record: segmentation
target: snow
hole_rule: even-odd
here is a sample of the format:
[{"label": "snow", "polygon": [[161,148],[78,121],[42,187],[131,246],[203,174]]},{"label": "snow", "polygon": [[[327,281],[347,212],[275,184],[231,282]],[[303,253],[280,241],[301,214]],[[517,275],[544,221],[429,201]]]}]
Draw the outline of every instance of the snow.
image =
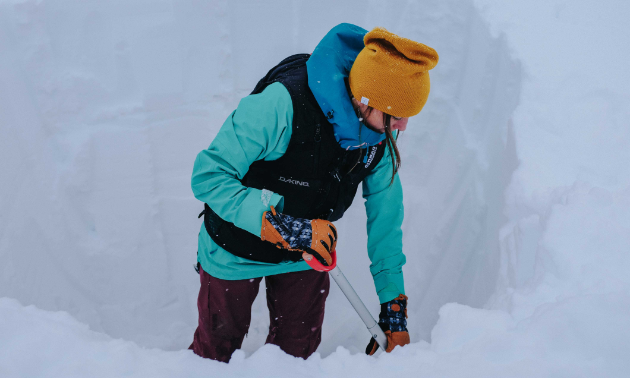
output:
[{"label": "snow", "polygon": [[[624,65],[630,57],[629,4],[624,2],[456,0],[418,2],[300,1],[248,2],[150,1],[107,2],[10,0],[0,4],[0,262],[0,321],[0,377],[93,376],[345,376],[410,376],[623,377],[630,373],[630,320],[630,164],[630,74]],[[334,283],[329,293],[321,346],[307,362],[284,354],[275,346],[263,346],[269,323],[263,288],[254,305],[249,335],[229,365],[202,359],[187,350],[195,327],[198,278],[193,268],[202,207],[189,190],[190,174],[196,153],[208,145],[225,118],[268,68],[290,54],[311,51],[326,31],[339,22],[352,22],[369,29],[378,25],[437,49],[441,61],[432,72],[432,93],[422,113],[412,119],[400,139],[405,204],[405,276],[412,345],[370,358],[362,353],[369,334]],[[379,310],[367,260],[363,209],[360,197],[338,226],[339,265],[373,314]]]}]

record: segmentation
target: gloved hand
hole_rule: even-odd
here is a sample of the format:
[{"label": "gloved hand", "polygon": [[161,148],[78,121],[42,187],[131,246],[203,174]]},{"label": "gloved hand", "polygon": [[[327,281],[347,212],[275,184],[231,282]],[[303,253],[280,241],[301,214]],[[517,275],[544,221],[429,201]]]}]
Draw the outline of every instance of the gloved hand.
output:
[{"label": "gloved hand", "polygon": [[[270,211],[265,211],[263,214],[261,234],[261,239],[276,244],[277,247],[301,252],[305,252],[314,256],[319,262],[325,266],[331,266],[333,263],[332,251],[336,248],[337,234],[335,226],[329,221],[318,219],[312,220],[301,218],[295,218],[289,215],[277,213],[272,206]],[[305,259],[310,256],[304,256]]]},{"label": "gloved hand", "polygon": [[[381,311],[379,315],[379,326],[385,333],[388,343],[386,351],[388,353],[392,351],[397,346],[403,346],[410,343],[410,339],[407,327],[407,296],[400,294],[398,297],[388,302],[381,304]],[[366,349],[366,354],[371,355],[375,353],[379,346],[375,339],[372,338]]]}]

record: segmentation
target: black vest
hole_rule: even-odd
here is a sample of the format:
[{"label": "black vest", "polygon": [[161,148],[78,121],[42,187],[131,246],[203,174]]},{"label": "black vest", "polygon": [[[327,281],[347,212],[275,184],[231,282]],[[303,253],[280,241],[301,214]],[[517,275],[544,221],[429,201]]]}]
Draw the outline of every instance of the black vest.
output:
[{"label": "black vest", "polygon": [[[260,160],[252,163],[242,182],[244,186],[272,191],[284,197],[283,213],[302,218],[335,221],[340,219],[353,200],[360,183],[378,164],[385,152],[385,142],[364,149],[346,150],[341,148],[335,138],[333,127],[321,110],[308,85],[306,63],[310,54],[297,54],[287,58],[270,70],[264,78],[259,81],[252,94],[260,93],[271,83],[280,82],[287,88],[292,100],[293,110],[292,135],[286,151],[282,157],[273,161]],[[217,244],[235,255],[253,260],[274,263],[286,260],[297,261],[301,259],[301,254],[280,249],[273,244],[262,240],[258,237],[223,220],[206,205],[204,221],[208,233]]]}]

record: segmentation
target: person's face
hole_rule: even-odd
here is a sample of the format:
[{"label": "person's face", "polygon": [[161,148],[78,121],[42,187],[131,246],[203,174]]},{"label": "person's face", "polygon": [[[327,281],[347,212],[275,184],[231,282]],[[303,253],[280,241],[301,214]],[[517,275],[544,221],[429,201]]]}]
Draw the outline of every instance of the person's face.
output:
[{"label": "person's face", "polygon": [[[374,131],[383,134],[385,131],[383,112],[379,110],[373,108],[367,117],[363,121],[366,126]],[[391,116],[390,128],[393,132],[394,130],[405,131],[409,117],[400,118]],[[368,114],[368,106],[353,99],[353,103],[359,108],[361,114]]]}]

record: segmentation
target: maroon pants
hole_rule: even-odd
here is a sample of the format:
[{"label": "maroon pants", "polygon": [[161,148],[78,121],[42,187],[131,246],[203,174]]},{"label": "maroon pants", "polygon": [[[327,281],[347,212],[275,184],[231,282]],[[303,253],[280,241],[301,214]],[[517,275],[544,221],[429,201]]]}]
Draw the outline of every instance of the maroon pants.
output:
[{"label": "maroon pants", "polygon": [[[288,354],[305,359],[315,352],[321,340],[321,330],[324,317],[325,301],[328,295],[330,284],[328,273],[309,270],[265,277],[267,303],[270,313],[270,328],[266,343],[275,344]],[[213,277],[200,269],[201,286],[198,299],[199,322],[190,348],[199,356],[225,362],[229,361],[233,352],[241,347],[244,338],[248,331],[251,319],[251,308],[258,291],[262,278],[239,280],[224,280]]]}]

